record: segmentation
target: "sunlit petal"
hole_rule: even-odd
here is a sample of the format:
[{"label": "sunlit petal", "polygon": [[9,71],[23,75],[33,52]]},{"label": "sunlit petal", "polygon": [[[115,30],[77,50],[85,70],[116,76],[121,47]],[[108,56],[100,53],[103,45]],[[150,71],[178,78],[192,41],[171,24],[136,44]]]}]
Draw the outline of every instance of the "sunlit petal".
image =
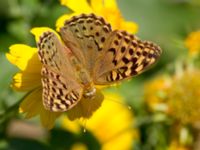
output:
[{"label": "sunlit petal", "polygon": [[[37,52],[37,48],[34,48],[27,45],[19,44],[14,44],[16,45],[12,45],[9,49],[10,49],[9,53],[6,54],[7,59],[14,65],[16,65],[19,69],[23,71],[26,70],[26,72],[39,73],[41,68],[41,64],[38,58]],[[29,67],[30,66],[32,67]]]},{"label": "sunlit petal", "polygon": [[138,31],[138,25],[136,23],[128,21],[124,22],[122,22],[121,27],[121,29],[124,29],[128,32],[133,33],[137,33]]},{"label": "sunlit petal", "polygon": [[32,27],[31,32],[35,37],[36,42],[39,42],[40,36],[45,32],[49,31],[55,33],[60,40],[61,40],[61,39],[58,33],[54,30],[50,28],[46,27],[35,27],[37,28],[33,28]]},{"label": "sunlit petal", "polygon": [[103,8],[103,6],[104,0],[91,0],[91,6],[94,12],[100,12]]},{"label": "sunlit petal", "polygon": [[189,34],[185,41],[185,46],[189,49],[189,53],[193,55],[195,55],[199,53],[200,53],[200,31],[195,31],[197,32],[193,32]]},{"label": "sunlit petal", "polygon": [[69,19],[73,16],[79,15],[81,13],[79,13],[75,12],[77,13],[72,13],[63,15],[58,18],[56,22],[56,30],[59,31],[60,31],[60,28],[64,26],[65,21]]},{"label": "sunlit petal", "polygon": [[88,13],[92,11],[90,6],[87,0],[81,0],[77,1],[73,0],[60,0],[62,5],[64,5],[68,7],[75,12],[84,13]]},{"label": "sunlit petal", "polygon": [[81,128],[77,122],[76,121],[72,121],[70,120],[66,117],[62,117],[61,120],[62,118],[62,124],[63,128],[64,128],[73,133],[77,133],[76,134],[80,133],[81,129]]},{"label": "sunlit petal", "polygon": [[113,9],[117,9],[118,11],[118,8],[116,0],[104,0],[103,2],[105,3],[103,3],[105,8]]},{"label": "sunlit petal", "polygon": [[120,135],[116,135],[114,136],[104,144],[102,150],[110,150],[111,148],[115,150],[121,150],[123,147],[123,150],[130,150],[131,148],[131,144],[128,143],[132,143],[134,138],[135,140],[137,136],[137,132],[132,131],[134,130],[129,129],[129,130],[120,131],[122,132],[118,134]]},{"label": "sunlit petal", "polygon": [[[93,134],[101,145],[102,145],[101,149],[104,150],[108,150],[112,149],[119,150],[127,150],[131,149],[132,145],[132,141],[138,138],[138,132],[133,126],[134,122],[134,118],[133,115],[129,109],[122,102],[122,97],[116,94],[106,93],[104,93],[105,97],[105,99],[101,107],[94,113],[96,114],[89,119],[84,124],[84,120],[74,121],[73,122],[65,121],[62,122],[63,127],[69,131],[73,132],[75,124],[75,123],[80,124],[87,130]],[[80,127],[79,129],[76,125],[75,132],[80,132]],[[62,120],[64,120],[64,116]]]},{"label": "sunlit petal", "polygon": [[18,91],[29,91],[37,87],[41,86],[41,77],[39,73],[22,72],[21,72],[19,73],[17,73],[13,78],[12,85],[11,83],[12,88]]}]

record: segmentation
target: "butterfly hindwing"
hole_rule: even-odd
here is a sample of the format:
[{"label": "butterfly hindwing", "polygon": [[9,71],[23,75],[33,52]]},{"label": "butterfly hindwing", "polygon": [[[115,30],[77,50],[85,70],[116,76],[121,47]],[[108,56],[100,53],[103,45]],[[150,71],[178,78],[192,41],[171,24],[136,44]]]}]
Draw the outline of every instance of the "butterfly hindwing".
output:
[{"label": "butterfly hindwing", "polygon": [[153,43],[139,40],[137,37],[130,34],[124,31],[123,31],[116,30],[112,32],[104,46],[103,51],[103,55],[96,61],[95,70],[94,80],[95,84],[111,84],[131,77],[140,74],[150,66],[155,63],[156,59],[157,60],[161,53],[161,49]]},{"label": "butterfly hindwing", "polygon": [[[82,90],[81,87],[73,83],[68,82],[68,85],[65,78],[46,68],[42,68],[42,72],[43,78],[42,77],[43,93],[43,103],[46,109],[56,112],[61,112],[66,111],[73,107],[73,106],[77,104],[77,103],[80,99],[82,93],[81,90]],[[73,88],[71,87],[74,86]]]},{"label": "butterfly hindwing", "polygon": [[61,37],[64,43],[63,44],[53,32],[45,32],[41,37],[38,45],[39,51],[39,58],[43,65],[41,73],[42,77],[43,95],[43,103],[46,109],[56,112],[61,112],[69,110],[77,104],[83,96],[87,97],[88,95],[95,94],[93,85],[107,85],[112,84],[139,74],[143,72],[158,60],[161,54],[161,49],[156,45],[150,42],[140,40],[135,36],[124,31],[116,30],[112,31],[110,24],[106,23],[104,19],[93,14],[83,14],[78,16],[75,16],[65,22],[64,27],[60,28]]},{"label": "butterfly hindwing", "polygon": [[45,32],[41,37],[39,43],[38,42],[39,53],[38,51],[40,60],[43,64],[41,73],[42,77],[43,95],[42,94],[43,99],[43,103],[46,109],[56,112],[61,112],[66,111],[73,107],[80,99],[82,95],[82,88],[81,86],[76,80],[73,76],[74,76],[74,71],[68,60],[70,51],[60,42],[54,33],[50,32]]}]

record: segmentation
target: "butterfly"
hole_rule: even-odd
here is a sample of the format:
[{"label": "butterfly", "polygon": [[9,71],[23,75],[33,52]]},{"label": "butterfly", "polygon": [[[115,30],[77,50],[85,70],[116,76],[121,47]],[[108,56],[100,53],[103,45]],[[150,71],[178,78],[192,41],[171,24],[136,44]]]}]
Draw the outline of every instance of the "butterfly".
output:
[{"label": "butterfly", "polygon": [[64,112],[72,108],[83,98],[93,100],[97,93],[96,85],[110,85],[135,76],[143,72],[158,60],[161,54],[161,50],[159,46],[147,41],[142,41],[135,36],[125,31],[117,30],[112,30],[111,25],[105,21],[102,17],[97,16],[94,14],[81,14],[81,15],[73,17],[65,22],[63,27],[60,30],[62,41],[52,32],[48,31],[43,33],[38,44],[38,49],[39,58],[42,64],[42,68],[41,72],[42,78],[43,95],[42,95],[44,107],[48,110],[55,112]]}]

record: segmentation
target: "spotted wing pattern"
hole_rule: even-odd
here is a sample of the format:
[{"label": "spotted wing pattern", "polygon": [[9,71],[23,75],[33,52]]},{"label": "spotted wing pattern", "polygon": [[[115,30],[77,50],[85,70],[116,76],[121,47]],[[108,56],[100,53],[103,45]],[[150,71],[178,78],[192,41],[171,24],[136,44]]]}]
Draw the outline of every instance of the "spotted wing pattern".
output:
[{"label": "spotted wing pattern", "polygon": [[69,62],[70,52],[65,46],[61,44],[55,34],[51,32],[45,32],[40,38],[40,40],[38,44],[39,52],[38,51],[40,60],[43,64],[41,73],[42,77],[43,95],[42,94],[43,99],[43,103],[46,109],[55,112],[61,112],[66,111],[76,105],[82,96],[82,88],[80,84],[74,78],[74,70],[70,64]]},{"label": "spotted wing pattern", "polygon": [[93,14],[81,14],[83,15],[73,17],[69,20],[66,21],[64,27],[60,29],[61,35],[61,36],[67,47],[69,47],[76,56],[91,74],[93,70],[95,62],[97,58],[101,54],[101,50],[102,51],[107,38],[110,34],[111,32],[111,28],[110,24],[106,23],[104,19]]},{"label": "spotted wing pattern", "polygon": [[137,37],[124,31],[115,30],[112,33],[107,39],[107,41],[104,46],[102,51],[103,51],[102,57],[101,55],[96,62],[94,79],[95,84],[111,84],[122,80],[139,74],[146,70],[148,68],[157,61],[161,54],[161,48],[151,42],[139,40]]},{"label": "spotted wing pattern", "polygon": [[88,70],[88,71],[93,78],[94,84],[111,84],[131,77],[140,74],[150,66],[155,63],[160,56],[161,50],[158,46],[150,42],[140,40],[135,36],[124,31],[112,30],[110,24],[106,23],[104,19],[93,14],[82,14],[79,16],[75,16],[70,19],[66,21],[64,27],[60,29],[61,36],[67,47],[69,47],[73,52],[80,60]]},{"label": "spotted wing pattern", "polygon": [[[124,31],[112,30],[110,25],[104,19],[93,14],[81,14],[83,15],[73,17],[65,22],[64,26],[60,29],[61,37],[64,43],[60,42],[54,33],[50,32],[45,32],[41,37],[38,45],[39,51],[39,57],[43,65],[41,75],[42,73],[43,97],[43,102],[46,109],[57,112],[67,111],[68,110],[77,104],[82,97],[84,91],[83,90],[88,82],[82,80],[90,79],[91,77],[95,85],[105,85],[115,83],[124,79],[126,79],[139,74],[154,64],[161,54],[161,49],[156,45],[150,42],[142,41],[135,36]],[[86,78],[85,74],[90,76]]]}]

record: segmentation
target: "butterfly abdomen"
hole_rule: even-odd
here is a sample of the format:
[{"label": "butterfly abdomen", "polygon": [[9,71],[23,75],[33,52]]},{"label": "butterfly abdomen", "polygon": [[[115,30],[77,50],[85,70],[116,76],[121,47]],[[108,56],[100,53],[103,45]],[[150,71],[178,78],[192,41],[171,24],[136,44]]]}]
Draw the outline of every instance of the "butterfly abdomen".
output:
[{"label": "butterfly abdomen", "polygon": [[86,95],[90,96],[94,94],[92,93],[96,93],[96,89],[93,86],[92,79],[89,74],[87,70],[84,66],[75,56],[71,55],[70,61],[73,67],[74,69],[75,67],[75,75],[77,79],[82,85],[85,91],[84,93],[86,93]]},{"label": "butterfly abdomen", "polygon": [[[160,56],[162,51],[161,51],[160,47],[150,42],[142,41],[135,36],[125,31],[115,30],[113,31],[109,23],[108,23],[101,17],[91,14],[83,14],[79,16],[75,16],[70,19],[65,21],[64,25],[60,30],[62,42],[60,40],[57,35],[50,31],[46,32],[42,35],[38,44],[39,53],[39,57],[42,64],[42,68],[43,103],[46,109],[56,112],[61,112],[66,111],[74,107],[81,100],[98,98],[98,93],[94,85],[107,85],[114,84],[125,79],[130,79],[131,77],[142,73],[156,62]],[[103,99],[102,95],[100,98]]]}]

